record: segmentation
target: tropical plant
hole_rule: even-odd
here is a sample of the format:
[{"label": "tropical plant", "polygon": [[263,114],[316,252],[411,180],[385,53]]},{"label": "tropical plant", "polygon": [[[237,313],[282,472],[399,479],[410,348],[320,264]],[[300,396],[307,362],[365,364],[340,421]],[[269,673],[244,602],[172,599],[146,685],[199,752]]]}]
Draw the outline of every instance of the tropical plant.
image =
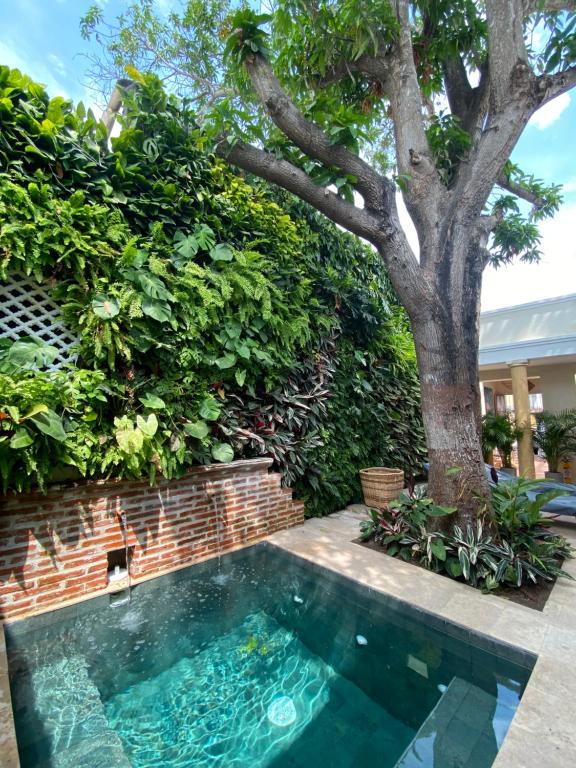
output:
[{"label": "tropical plant", "polygon": [[561,567],[562,561],[572,556],[572,549],[566,538],[550,533],[548,520],[542,518],[541,509],[553,498],[562,495],[562,491],[545,492],[531,499],[531,494],[539,489],[538,481],[528,481],[521,479],[493,488],[493,505],[495,512],[496,530],[486,527],[480,518],[474,526],[461,527],[456,524],[450,533],[430,531],[429,518],[454,515],[455,509],[438,507],[421,493],[410,496],[404,494],[383,511],[370,510],[370,519],[360,523],[361,538],[380,544],[387,554],[417,563],[436,572],[466,581],[472,586],[488,591],[496,589],[504,585],[515,587],[569,576]]},{"label": "tropical plant", "polygon": [[515,425],[509,415],[490,413],[483,415],[482,424],[482,450],[485,461],[487,461],[490,454],[497,448],[501,454],[503,466],[508,468],[512,466],[511,461],[511,456],[514,444],[520,437],[522,433]]},{"label": "tropical plant", "polygon": [[[309,513],[322,514],[359,497],[357,469],[371,454],[404,467],[408,476],[416,472],[424,450],[413,344],[405,315],[374,252],[352,236],[339,230],[306,204],[255,179],[248,183],[203,149],[205,139],[189,106],[166,94],[155,77],[143,78],[125,105],[122,133],[109,144],[94,117],[60,98],[49,100],[42,88],[17,71],[0,66],[0,279],[7,281],[14,270],[38,280],[61,307],[64,323],[77,336],[76,365],[49,371],[56,350],[31,338],[0,344],[0,473],[5,490],[45,486],[63,466],[85,477],[179,475],[193,464],[266,454],[306,501]],[[32,409],[45,405],[51,413],[49,418]]]},{"label": "tropical plant", "polygon": [[536,415],[536,428],[533,433],[533,440],[536,447],[542,451],[548,463],[549,471],[555,473],[559,471],[560,462],[576,454],[576,409],[563,411],[559,413],[543,412]]}]

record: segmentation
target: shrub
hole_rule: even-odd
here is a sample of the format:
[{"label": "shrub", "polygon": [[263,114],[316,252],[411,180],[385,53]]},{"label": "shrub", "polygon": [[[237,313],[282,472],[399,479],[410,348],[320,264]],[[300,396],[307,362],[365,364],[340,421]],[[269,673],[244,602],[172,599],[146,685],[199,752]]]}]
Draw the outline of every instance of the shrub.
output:
[{"label": "shrub", "polygon": [[[414,475],[421,461],[424,444],[413,346],[405,314],[397,302],[379,257],[357,239],[341,231],[300,201],[236,174],[202,149],[204,138],[188,105],[164,93],[157,78],[147,77],[127,99],[121,134],[108,145],[102,128],[92,115],[60,98],[50,100],[41,87],[17,71],[0,66],[1,149],[0,154],[0,280],[17,270],[41,280],[60,304],[66,325],[78,335],[78,363],[60,371],[46,370],[48,352],[38,349],[23,367],[6,370],[0,380],[0,473],[5,490],[46,485],[61,466],[73,466],[83,477],[181,475],[191,464],[262,455],[272,456],[276,467],[307,501],[308,513],[321,514],[358,497],[357,470],[366,463],[394,463]],[[10,346],[4,353],[13,360],[19,349]]]},{"label": "shrub", "polygon": [[518,480],[493,489],[493,502],[497,527],[496,531],[486,529],[481,518],[474,526],[468,525],[465,530],[455,525],[452,534],[431,531],[431,518],[452,514],[456,509],[438,507],[430,500],[418,494],[411,496],[404,494],[383,511],[371,510],[371,520],[361,522],[361,538],[381,545],[388,554],[417,563],[436,572],[466,581],[472,586],[488,591],[504,586],[520,587],[527,583],[551,581],[560,576],[569,576],[561,568],[562,561],[572,556],[572,549],[564,537],[552,534],[548,529],[550,522],[541,516],[541,507],[563,492],[555,491],[539,494],[535,500],[529,498],[528,493],[538,489],[538,483]]}]

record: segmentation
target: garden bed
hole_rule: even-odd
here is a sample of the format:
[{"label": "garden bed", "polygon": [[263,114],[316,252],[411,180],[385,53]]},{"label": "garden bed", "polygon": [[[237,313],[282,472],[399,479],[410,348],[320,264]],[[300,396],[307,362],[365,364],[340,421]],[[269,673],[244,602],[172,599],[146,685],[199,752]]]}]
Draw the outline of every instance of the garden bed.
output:
[{"label": "garden bed", "polygon": [[[546,582],[542,582],[532,585],[522,585],[521,587],[503,586],[488,593],[541,612],[544,608],[553,589],[556,582],[556,577],[552,581]],[[386,549],[379,544],[372,541],[364,541],[359,538],[353,542],[364,547],[381,553],[390,557],[394,557],[387,553]],[[411,564],[428,571],[424,565],[414,561]],[[445,573],[437,574],[451,580],[454,580]],[[463,579],[460,583],[467,584]]]}]

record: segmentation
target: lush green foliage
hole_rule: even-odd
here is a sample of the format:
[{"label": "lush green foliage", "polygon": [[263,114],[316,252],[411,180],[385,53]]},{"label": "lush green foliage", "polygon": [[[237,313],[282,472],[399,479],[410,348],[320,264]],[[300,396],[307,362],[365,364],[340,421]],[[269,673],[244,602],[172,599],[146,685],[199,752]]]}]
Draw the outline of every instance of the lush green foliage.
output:
[{"label": "lush green foliage", "polygon": [[189,107],[166,95],[155,77],[143,78],[127,99],[122,132],[109,149],[97,120],[60,99],[50,101],[38,86],[16,71],[0,68],[0,277],[6,281],[12,271],[23,272],[45,282],[60,305],[66,325],[78,335],[77,363],[59,371],[44,370],[54,355],[29,339],[0,349],[0,471],[5,486],[19,489],[48,482],[57,467],[71,466],[87,477],[176,475],[193,463],[261,455],[272,455],[278,466],[309,500],[311,513],[325,512],[357,495],[357,471],[363,463],[394,462],[410,474],[418,471],[423,445],[413,348],[403,311],[398,306],[378,257],[356,239],[341,232],[299,201],[233,174],[203,150],[204,138]]},{"label": "lush green foliage", "polygon": [[557,472],[561,461],[576,454],[576,409],[571,409],[559,413],[543,412],[537,415],[537,423],[533,435],[534,444],[543,452],[548,463],[550,472]]},{"label": "lush green foliage", "polygon": [[[353,179],[305,155],[263,117],[261,106],[247,83],[242,62],[255,52],[265,56],[304,115],[323,128],[332,141],[372,160],[377,168],[388,170],[394,166],[394,151],[385,90],[376,76],[358,72],[355,65],[362,57],[379,55],[398,40],[399,26],[392,4],[387,0],[340,0],[336,2],[310,2],[306,0],[285,0],[271,6],[271,13],[262,14],[244,4],[228,0],[188,1],[165,17],[155,11],[153,0],[133,3],[114,20],[96,4],[84,16],[80,25],[85,36],[95,38],[102,48],[92,75],[96,84],[107,83],[109,93],[115,79],[134,69],[157,73],[173,83],[180,92],[192,97],[209,119],[212,134],[262,144],[304,170],[317,184],[334,184],[343,198],[353,200]],[[417,0],[410,4],[411,30],[419,86],[430,112],[426,134],[439,174],[446,186],[453,184],[460,162],[466,158],[473,139],[455,115],[436,110],[435,103],[445,102],[445,68],[457,61],[469,72],[481,73],[487,66],[488,31],[483,4],[472,0]],[[500,220],[493,234],[489,258],[496,267],[518,258],[530,262],[540,259],[538,221],[554,214],[561,202],[559,185],[546,185],[508,161],[502,174],[520,190],[525,190],[536,200],[531,210],[513,194],[495,192],[486,209]],[[569,68],[575,59],[575,13],[533,13],[524,23],[530,63],[537,73],[553,73]],[[400,188],[410,180],[400,175],[397,179]],[[348,77],[336,76],[344,68]]]},{"label": "lush green foliage", "polygon": [[384,547],[387,553],[419,564],[436,572],[464,580],[471,585],[487,591],[503,586],[519,587],[525,584],[552,580],[559,576],[567,575],[561,568],[562,560],[572,556],[571,548],[564,537],[553,535],[548,529],[549,521],[542,517],[540,509],[563,492],[559,491],[541,493],[532,501],[527,494],[538,489],[538,481],[521,480],[504,483],[494,488],[492,494],[496,525],[496,531],[488,529],[480,518],[475,526],[468,525],[465,530],[455,524],[452,533],[431,530],[430,518],[451,515],[456,509],[438,507],[420,493],[410,496],[403,494],[384,511],[371,510],[371,519],[361,524],[361,537],[365,540],[372,540]]}]

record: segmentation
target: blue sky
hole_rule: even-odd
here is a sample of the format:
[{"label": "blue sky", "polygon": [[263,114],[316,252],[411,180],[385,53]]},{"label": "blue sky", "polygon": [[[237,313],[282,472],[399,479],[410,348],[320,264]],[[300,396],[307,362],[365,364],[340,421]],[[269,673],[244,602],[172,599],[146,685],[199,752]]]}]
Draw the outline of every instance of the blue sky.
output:
[{"label": "blue sky", "polygon": [[[489,268],[485,274],[483,294],[483,308],[488,309],[576,292],[576,114],[576,92],[556,99],[536,114],[522,136],[512,158],[526,172],[532,173],[546,181],[564,184],[565,203],[554,220],[542,224],[544,258],[539,266],[516,265],[495,271]],[[90,53],[92,46],[80,37],[79,19],[95,0],[0,0],[0,63],[19,68],[46,85],[51,95],[61,94],[93,105],[97,98],[90,92],[85,74],[88,64],[85,55]],[[128,0],[99,0],[109,18],[113,18],[130,4]],[[165,11],[172,5],[178,7],[178,0],[157,0],[159,7]]]}]

